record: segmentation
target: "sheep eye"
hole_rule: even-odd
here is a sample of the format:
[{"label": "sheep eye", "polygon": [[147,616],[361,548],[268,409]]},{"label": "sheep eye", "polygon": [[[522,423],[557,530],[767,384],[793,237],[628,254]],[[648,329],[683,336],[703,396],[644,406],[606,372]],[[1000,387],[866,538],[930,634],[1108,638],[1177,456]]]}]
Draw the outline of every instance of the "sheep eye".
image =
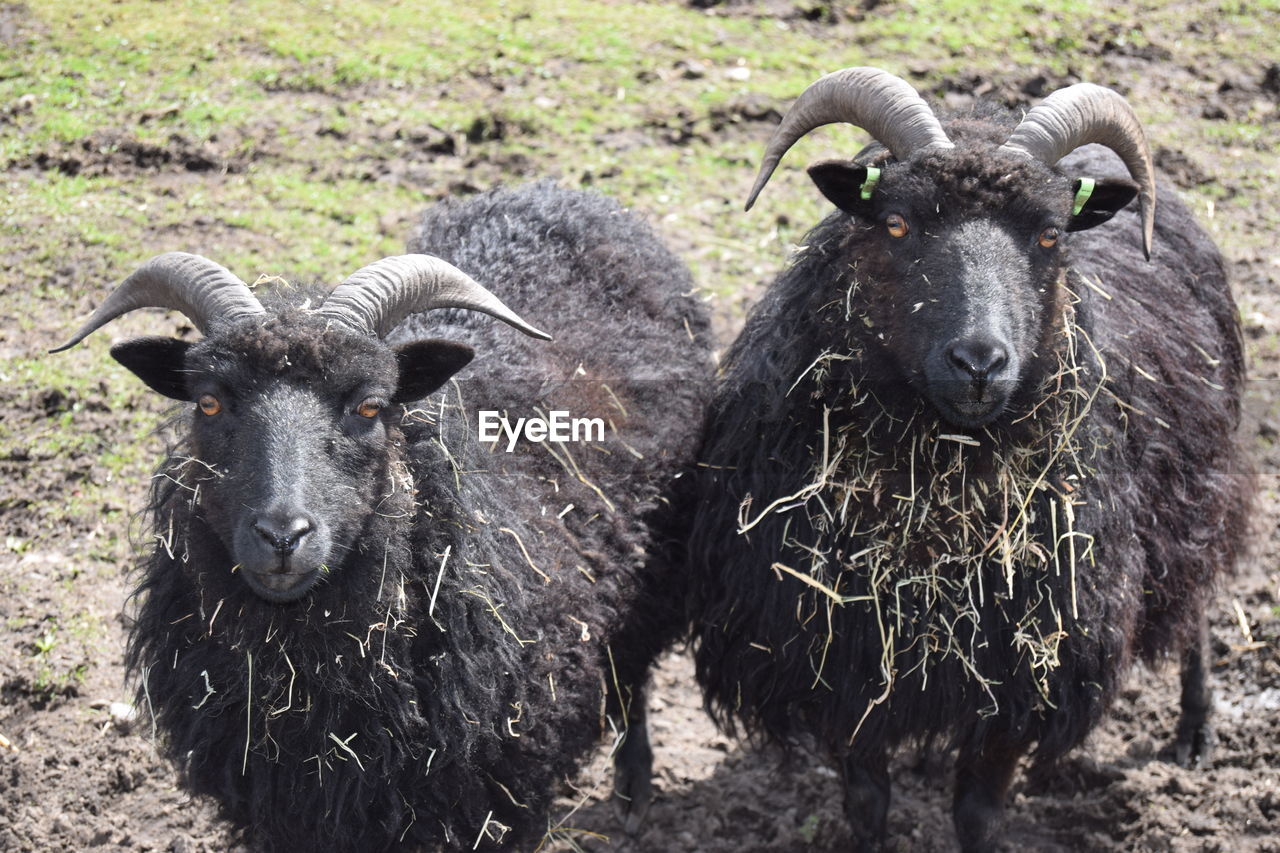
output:
[{"label": "sheep eye", "polygon": [[889,234],[895,238],[901,238],[906,236],[909,232],[909,228],[905,219],[901,216],[897,214],[890,214],[885,221]]},{"label": "sheep eye", "polygon": [[217,398],[210,394],[203,394],[198,399],[198,406],[202,413],[208,416],[216,415],[221,411],[222,407],[220,402]]},{"label": "sheep eye", "polygon": [[370,398],[361,402],[356,409],[356,413],[362,417],[370,419],[375,418],[380,412],[381,406],[377,400]]},{"label": "sheep eye", "polygon": [[1060,233],[1058,228],[1051,226],[1043,229],[1040,233],[1038,240],[1039,245],[1044,248],[1051,248],[1055,246],[1058,240]]}]

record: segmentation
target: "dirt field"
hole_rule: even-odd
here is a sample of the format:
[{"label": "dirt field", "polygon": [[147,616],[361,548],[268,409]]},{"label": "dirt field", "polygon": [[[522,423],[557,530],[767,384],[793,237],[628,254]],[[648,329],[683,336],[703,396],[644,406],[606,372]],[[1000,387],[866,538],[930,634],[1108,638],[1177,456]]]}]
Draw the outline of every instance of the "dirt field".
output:
[{"label": "dirt field", "polygon": [[[163,405],[107,360],[104,340],[54,364],[41,353],[62,341],[105,289],[145,257],[170,249],[268,258],[287,271],[296,260],[281,247],[305,242],[306,222],[256,220],[245,188],[284,163],[317,184],[338,187],[357,216],[340,225],[367,229],[373,242],[339,249],[371,259],[401,246],[416,211],[430,199],[547,175],[620,195],[651,217],[691,265],[710,296],[722,340],[730,340],[749,305],[821,208],[799,172],[806,151],[837,154],[863,137],[832,135],[794,154],[751,216],[738,213],[758,155],[785,101],[758,90],[774,71],[729,74],[739,93],[708,105],[693,98],[662,108],[664,86],[685,94],[724,70],[721,60],[679,61],[661,55],[658,68],[633,73],[629,97],[649,98],[638,119],[591,127],[584,144],[610,151],[616,166],[583,168],[532,128],[514,124],[498,111],[455,134],[404,122],[360,120],[358,105],[341,125],[322,117],[353,92],[262,83],[265,107],[214,132],[159,134],[109,124],[2,159],[5,205],[0,236],[0,514],[6,546],[0,550],[0,850],[221,851],[232,846],[212,807],[177,790],[173,772],[155,757],[149,732],[115,725],[110,704],[129,699],[121,665],[128,565],[150,469],[162,445],[150,435]],[[1014,784],[1005,845],[1008,850],[1280,851],[1280,249],[1280,212],[1275,201],[1280,156],[1280,65],[1256,35],[1280,32],[1277,4],[1144,4],[1122,28],[1092,20],[1081,35],[1069,14],[1026,4],[1025,43],[1046,61],[993,64],[986,42],[952,45],[947,59],[867,44],[864,33],[908,12],[894,2],[734,2],[691,11],[673,2],[658,5],[688,27],[691,57],[723,27],[785,27],[786,38],[827,54],[845,44],[843,64],[878,63],[906,76],[944,107],[963,108],[977,95],[1019,107],[1081,77],[1124,91],[1146,121],[1159,168],[1196,210],[1227,256],[1249,347],[1251,379],[1241,439],[1257,460],[1260,488],[1254,554],[1220,590],[1211,614],[1218,746],[1211,768],[1184,771],[1169,759],[1178,702],[1176,668],[1135,671],[1107,723],[1049,779]],[[688,657],[676,649],[658,671],[651,718],[659,795],[639,836],[626,837],[612,811],[604,750],[567,788],[555,818],[581,831],[575,843],[588,850],[752,853],[849,849],[836,774],[801,750],[787,756],[724,739],[702,713]],[[890,824],[894,850],[952,851],[946,766],[898,759]],[[0,76],[0,133],[15,139],[33,129],[40,101],[24,100],[22,56],[39,56],[54,33],[37,8],[0,1]],[[500,87],[476,67],[447,97],[522,97],[509,80]],[[121,320],[103,337],[171,333],[182,320],[152,316]],[[627,163],[669,148],[675,165],[658,180],[629,180]],[[369,211],[361,188],[402,188],[398,208]],[[356,102],[410,97],[392,82],[363,83]],[[551,111],[573,109],[550,64],[542,86]],[[673,213],[672,202],[686,165],[699,198]],[[722,149],[728,180],[695,169],[685,155],[714,159]],[[321,116],[283,128],[274,108]],[[149,108],[130,113],[139,127],[167,119]],[[328,246],[310,251],[302,268],[324,267]],[[1070,36],[1076,58],[1047,60]],[[152,212],[183,209],[182,222]],[[978,71],[954,73],[970,57]]]}]

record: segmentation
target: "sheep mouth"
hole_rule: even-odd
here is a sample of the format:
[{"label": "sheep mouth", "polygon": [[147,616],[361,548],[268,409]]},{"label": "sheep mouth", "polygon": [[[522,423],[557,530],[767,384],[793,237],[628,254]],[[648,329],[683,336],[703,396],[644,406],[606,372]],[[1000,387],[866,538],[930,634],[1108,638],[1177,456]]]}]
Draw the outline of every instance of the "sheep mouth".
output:
[{"label": "sheep mouth", "polygon": [[965,429],[978,429],[984,427],[1004,414],[1005,408],[1005,400],[995,403],[980,403],[968,402],[946,403],[939,407],[943,417],[952,424]]},{"label": "sheep mouth", "polygon": [[321,576],[321,570],[317,568],[301,572],[280,571],[264,572],[246,569],[243,574],[244,579],[252,591],[260,597],[272,603],[288,603],[303,597],[314,586]]},{"label": "sheep mouth", "polygon": [[968,394],[957,399],[938,394],[930,395],[932,403],[942,418],[954,426],[966,429],[977,429],[987,426],[999,418],[1006,408],[1009,396],[999,393],[988,393],[981,399],[973,399]]}]

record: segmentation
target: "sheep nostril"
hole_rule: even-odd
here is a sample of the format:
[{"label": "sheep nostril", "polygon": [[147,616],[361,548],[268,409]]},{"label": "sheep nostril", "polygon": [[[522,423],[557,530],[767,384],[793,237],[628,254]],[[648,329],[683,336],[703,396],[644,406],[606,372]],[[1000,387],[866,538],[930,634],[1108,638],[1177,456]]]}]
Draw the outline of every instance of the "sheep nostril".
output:
[{"label": "sheep nostril", "polygon": [[286,556],[296,551],[302,541],[315,527],[310,520],[302,517],[293,517],[278,520],[261,518],[253,522],[253,529],[274,551],[282,556]]},{"label": "sheep nostril", "polygon": [[998,376],[1008,363],[1008,354],[1004,347],[997,342],[985,339],[964,339],[952,343],[947,349],[946,353],[948,360],[956,369],[969,377],[974,383],[982,383]]}]

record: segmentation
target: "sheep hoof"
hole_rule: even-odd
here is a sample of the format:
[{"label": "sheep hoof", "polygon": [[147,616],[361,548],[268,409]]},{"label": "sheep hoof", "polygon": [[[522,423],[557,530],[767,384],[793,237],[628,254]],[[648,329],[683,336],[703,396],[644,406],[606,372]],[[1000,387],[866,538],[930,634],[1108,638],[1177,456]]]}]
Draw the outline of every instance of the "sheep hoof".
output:
[{"label": "sheep hoof", "polygon": [[1180,677],[1181,681],[1180,715],[1175,743],[1175,761],[1184,768],[1203,769],[1209,767],[1216,739],[1211,717],[1213,705],[1212,690],[1208,681],[1208,658],[1209,638],[1207,616],[1202,611],[1197,631],[1183,652]]},{"label": "sheep hoof", "polygon": [[953,817],[958,839],[962,853],[986,853],[995,849],[995,845],[1003,822],[1004,809],[1000,806],[964,798],[956,808]]},{"label": "sheep hoof", "polygon": [[1216,738],[1214,729],[1209,719],[1189,720],[1184,719],[1180,725],[1175,745],[1175,760],[1179,766],[1189,769],[1206,769],[1211,765]]},{"label": "sheep hoof", "polygon": [[1021,745],[991,740],[979,750],[958,755],[953,800],[953,820],[961,850],[965,853],[985,853],[996,849],[1002,829],[1005,801],[1019,760],[1024,750]]},{"label": "sheep hoof", "polygon": [[629,835],[636,835],[643,826],[645,816],[653,799],[652,771],[653,755],[648,735],[643,693],[632,707],[631,723],[614,757],[614,791],[615,809],[619,820],[623,821],[625,832]]},{"label": "sheep hoof", "polygon": [[626,768],[618,766],[615,773],[614,800],[617,817],[623,823],[625,833],[629,836],[637,835],[643,827],[645,818],[653,798],[653,787],[649,768]]},{"label": "sheep hoof", "polygon": [[891,795],[891,779],[889,774],[887,753],[882,750],[871,754],[857,757],[846,755],[841,760],[844,785],[844,809],[854,840],[853,849],[859,853],[874,853],[883,849],[887,831],[887,818]]}]

